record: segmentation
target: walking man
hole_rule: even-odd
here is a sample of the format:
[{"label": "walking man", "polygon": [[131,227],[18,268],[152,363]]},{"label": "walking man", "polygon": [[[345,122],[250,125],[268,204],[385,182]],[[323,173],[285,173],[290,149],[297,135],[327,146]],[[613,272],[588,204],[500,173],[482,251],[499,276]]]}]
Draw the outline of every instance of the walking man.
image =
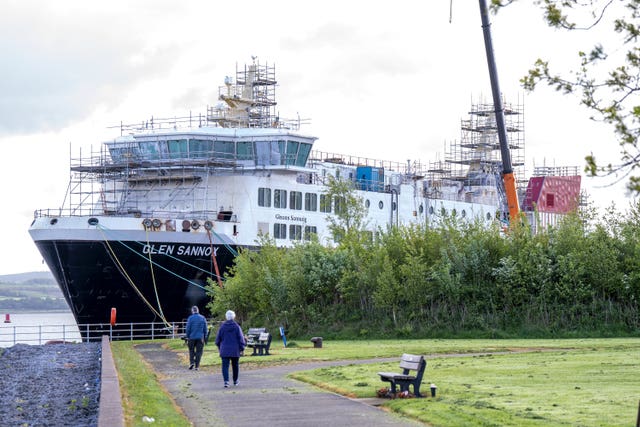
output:
[{"label": "walking man", "polygon": [[190,362],[189,369],[194,369],[198,371],[203,351],[204,343],[207,332],[207,323],[205,317],[199,314],[199,310],[197,306],[193,306],[191,310],[192,312],[187,321],[186,330],[186,337],[188,341],[189,355]]}]

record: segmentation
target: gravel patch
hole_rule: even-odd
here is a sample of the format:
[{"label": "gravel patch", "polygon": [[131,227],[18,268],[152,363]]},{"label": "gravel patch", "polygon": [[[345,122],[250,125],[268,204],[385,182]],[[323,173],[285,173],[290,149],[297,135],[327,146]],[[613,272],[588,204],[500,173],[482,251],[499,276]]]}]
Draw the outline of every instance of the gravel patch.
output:
[{"label": "gravel patch", "polygon": [[23,344],[0,350],[0,424],[8,426],[97,426],[100,392],[101,348],[100,343],[83,343],[81,344],[51,344],[35,346]]}]

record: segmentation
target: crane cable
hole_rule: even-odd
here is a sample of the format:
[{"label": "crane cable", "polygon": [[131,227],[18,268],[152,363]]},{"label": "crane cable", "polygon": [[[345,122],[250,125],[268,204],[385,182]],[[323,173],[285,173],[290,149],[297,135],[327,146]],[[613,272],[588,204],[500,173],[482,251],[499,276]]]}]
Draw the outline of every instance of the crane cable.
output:
[{"label": "crane cable", "polygon": [[114,251],[106,237],[103,232],[102,227],[97,227],[102,233],[106,244],[113,259],[128,282],[141,299],[145,302],[152,312],[157,315],[168,328],[172,327],[170,323],[166,319],[163,314],[159,313],[149,302],[144,296],[127,273]]}]

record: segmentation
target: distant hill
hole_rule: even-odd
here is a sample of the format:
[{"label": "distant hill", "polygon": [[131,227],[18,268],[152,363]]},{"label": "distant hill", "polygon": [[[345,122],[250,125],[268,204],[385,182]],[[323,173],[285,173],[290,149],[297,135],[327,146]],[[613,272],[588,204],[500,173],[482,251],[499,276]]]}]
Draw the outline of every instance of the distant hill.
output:
[{"label": "distant hill", "polygon": [[33,280],[49,280],[55,284],[55,282],[52,273],[49,271],[41,271],[37,272],[29,272],[12,274],[4,275],[0,275],[0,282],[11,283],[20,283]]},{"label": "distant hill", "polygon": [[68,306],[60,290],[51,273],[47,272],[32,272],[4,275],[0,275],[0,310],[25,311],[37,311],[68,310]]}]

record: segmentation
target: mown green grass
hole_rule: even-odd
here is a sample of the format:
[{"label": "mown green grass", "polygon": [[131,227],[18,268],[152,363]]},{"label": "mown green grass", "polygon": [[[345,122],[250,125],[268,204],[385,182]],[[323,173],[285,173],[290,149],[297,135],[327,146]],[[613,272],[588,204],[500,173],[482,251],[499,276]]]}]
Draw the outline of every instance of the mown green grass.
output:
[{"label": "mown green grass", "polygon": [[152,424],[143,421],[144,415],[154,419],[152,425],[161,426],[190,426],[191,424],[176,405],[170,396],[161,385],[153,369],[144,362],[141,355],[135,350],[133,342],[129,341],[111,342],[112,351],[118,374],[125,415],[125,426],[147,426]]},{"label": "mown green grass", "polygon": [[[285,349],[279,340],[272,343],[271,356],[257,357],[246,356],[241,359],[242,369],[251,369],[273,365],[321,361],[367,359],[398,357],[403,353],[424,354],[429,359],[422,387],[423,394],[428,394],[430,382],[438,386],[437,398],[389,400],[385,405],[390,409],[435,426],[613,426],[635,425],[640,395],[640,338],[621,339],[495,340],[418,340],[324,341],[322,349],[316,349],[306,340],[294,341],[298,344]],[[359,397],[374,397],[377,389],[389,384],[380,381],[377,371],[398,371],[398,362],[378,362],[297,372],[293,377],[342,394]],[[140,406],[160,402],[163,390],[152,371],[141,360],[130,342],[114,343],[114,355],[122,350],[140,362],[126,365],[117,364],[121,379],[133,374],[131,370],[148,370],[143,383],[130,387],[128,400],[131,407],[127,412],[140,425],[141,415],[158,411]],[[202,366],[205,370],[219,369],[220,360],[214,345],[210,343],[205,348]],[[167,340],[163,344],[183,356],[186,364],[187,348],[181,340]],[[155,394],[135,398],[135,394],[146,393],[147,388],[155,389]],[[170,403],[159,404],[166,410],[174,410],[172,400],[165,396]],[[167,425],[186,425],[176,422]]]},{"label": "mown green grass", "polygon": [[[502,355],[464,356],[436,356],[428,361],[422,388],[423,394],[428,395],[430,382],[437,385],[437,398],[389,400],[386,407],[435,426],[616,426],[635,425],[640,395],[640,340],[563,340],[554,344],[568,349]],[[387,384],[380,381],[377,371],[398,371],[398,362],[325,368],[294,374],[295,378],[348,395],[360,397],[374,397],[377,389]]]}]

